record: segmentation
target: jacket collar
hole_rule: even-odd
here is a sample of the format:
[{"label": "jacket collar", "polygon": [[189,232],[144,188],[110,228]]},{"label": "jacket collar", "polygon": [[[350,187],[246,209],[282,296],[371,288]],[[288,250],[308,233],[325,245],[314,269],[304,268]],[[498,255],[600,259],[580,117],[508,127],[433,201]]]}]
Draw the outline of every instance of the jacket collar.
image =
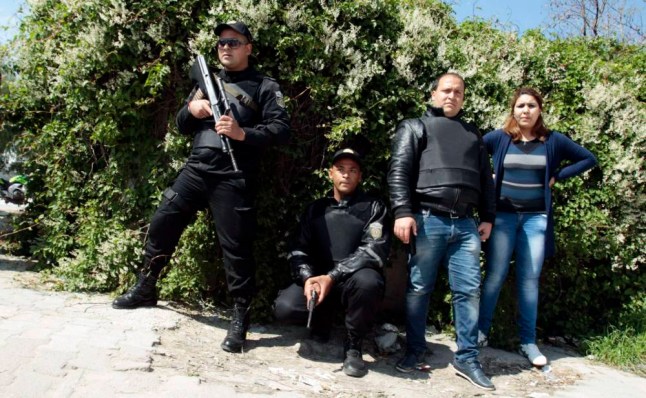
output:
[{"label": "jacket collar", "polygon": [[347,207],[355,202],[362,193],[361,187],[357,187],[351,195],[344,197],[341,201],[337,201],[334,196],[334,191],[332,190],[329,191],[327,197],[333,207]]},{"label": "jacket collar", "polygon": [[250,66],[245,69],[241,71],[228,71],[224,69],[220,69],[219,75],[224,81],[229,82],[236,82],[244,80],[248,80],[257,73],[254,67]]},{"label": "jacket collar", "polygon": [[461,108],[457,115],[453,117],[449,117],[444,114],[443,108],[437,107],[429,106],[428,110],[425,113],[425,115],[439,117],[446,117],[452,119],[460,119],[464,113],[462,109]]}]

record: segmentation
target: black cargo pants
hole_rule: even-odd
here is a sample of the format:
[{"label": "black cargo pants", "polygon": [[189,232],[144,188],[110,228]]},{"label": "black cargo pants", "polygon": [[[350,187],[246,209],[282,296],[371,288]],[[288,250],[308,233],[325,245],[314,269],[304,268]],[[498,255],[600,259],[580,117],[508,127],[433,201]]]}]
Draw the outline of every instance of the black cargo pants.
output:
[{"label": "black cargo pants", "polygon": [[[357,337],[362,338],[371,330],[383,296],[384,288],[384,278],[376,269],[364,268],[355,272],[341,283],[334,285],[330,293],[321,304],[315,308],[312,319],[312,330],[329,330],[337,312],[341,309],[345,310],[345,326],[348,332]],[[306,299],[303,287],[293,283],[287,288],[280,291],[275,301],[274,312],[278,321],[306,326],[308,314]]]},{"label": "black cargo pants", "polygon": [[256,216],[254,206],[255,190],[249,189],[244,178],[237,178],[226,175],[216,175],[203,172],[188,164],[181,172],[170,188],[165,191],[162,200],[151,221],[144,253],[144,269],[149,269],[156,276],[169,261],[185,228],[192,222],[197,211],[209,207],[212,213],[216,231],[223,254],[227,286],[232,296],[250,298],[255,294],[255,263],[252,251],[256,228]]}]

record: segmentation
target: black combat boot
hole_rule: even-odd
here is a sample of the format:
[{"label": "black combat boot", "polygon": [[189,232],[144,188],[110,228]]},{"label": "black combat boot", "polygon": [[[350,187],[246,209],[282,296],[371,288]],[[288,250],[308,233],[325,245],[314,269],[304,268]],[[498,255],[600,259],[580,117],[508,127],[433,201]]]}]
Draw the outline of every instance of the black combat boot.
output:
[{"label": "black combat boot", "polygon": [[242,352],[243,345],[246,339],[246,334],[249,327],[250,311],[250,300],[243,298],[234,298],[234,304],[232,318],[227,335],[221,344],[221,348],[225,351],[233,353],[238,353]]},{"label": "black combat boot", "polygon": [[367,373],[367,367],[362,358],[362,339],[349,332],[344,345],[345,359],[343,363],[343,370],[346,375],[354,377],[364,377]]},{"label": "black combat boot", "polygon": [[152,306],[156,306],[157,302],[157,297],[156,284],[158,278],[149,273],[145,275],[143,271],[139,276],[138,282],[124,294],[116,298],[112,303],[112,307],[116,309],[132,309],[140,307]]}]

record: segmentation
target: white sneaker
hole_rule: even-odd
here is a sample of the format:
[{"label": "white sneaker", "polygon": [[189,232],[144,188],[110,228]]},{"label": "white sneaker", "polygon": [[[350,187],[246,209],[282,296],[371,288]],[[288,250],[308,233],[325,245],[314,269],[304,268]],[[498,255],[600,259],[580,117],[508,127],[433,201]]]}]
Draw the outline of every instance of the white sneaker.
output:
[{"label": "white sneaker", "polygon": [[528,359],[531,364],[535,366],[545,366],[547,363],[547,358],[541,353],[536,344],[521,344],[520,346],[519,353]]},{"label": "white sneaker", "polygon": [[488,338],[485,334],[480,331],[478,331],[478,337],[477,344],[478,342],[478,347],[487,347],[488,345]]}]

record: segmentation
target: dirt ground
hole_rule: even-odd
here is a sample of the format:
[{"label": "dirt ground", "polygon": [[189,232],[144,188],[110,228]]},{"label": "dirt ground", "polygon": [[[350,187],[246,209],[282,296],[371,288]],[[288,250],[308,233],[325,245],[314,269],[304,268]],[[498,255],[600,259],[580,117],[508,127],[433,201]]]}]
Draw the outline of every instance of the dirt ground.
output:
[{"label": "dirt ground", "polygon": [[[161,330],[161,343],[154,353],[154,368],[169,367],[191,376],[198,376],[206,383],[224,383],[235,386],[239,392],[272,394],[277,391],[290,391],[305,396],[356,397],[465,397],[470,396],[543,397],[574,383],[581,377],[576,364],[588,361],[562,349],[544,345],[544,351],[551,363],[542,369],[533,368],[521,355],[487,347],[482,349],[480,358],[485,370],[497,387],[497,391],[489,392],[477,388],[455,374],[450,364],[455,346],[453,338],[442,334],[427,336],[428,346],[431,352],[427,359],[432,368],[430,372],[399,373],[394,367],[397,361],[403,354],[403,349],[391,354],[379,354],[373,338],[364,341],[364,359],[369,363],[369,374],[363,378],[348,377],[341,371],[343,331],[342,327],[335,328],[331,341],[324,344],[311,340],[305,327],[274,325],[252,325],[244,353],[236,355],[224,353],[218,346],[226,333],[227,322],[224,315],[194,313],[168,306],[169,310],[184,312],[186,316],[174,327]],[[401,332],[398,341],[403,348],[403,337]]]}]

